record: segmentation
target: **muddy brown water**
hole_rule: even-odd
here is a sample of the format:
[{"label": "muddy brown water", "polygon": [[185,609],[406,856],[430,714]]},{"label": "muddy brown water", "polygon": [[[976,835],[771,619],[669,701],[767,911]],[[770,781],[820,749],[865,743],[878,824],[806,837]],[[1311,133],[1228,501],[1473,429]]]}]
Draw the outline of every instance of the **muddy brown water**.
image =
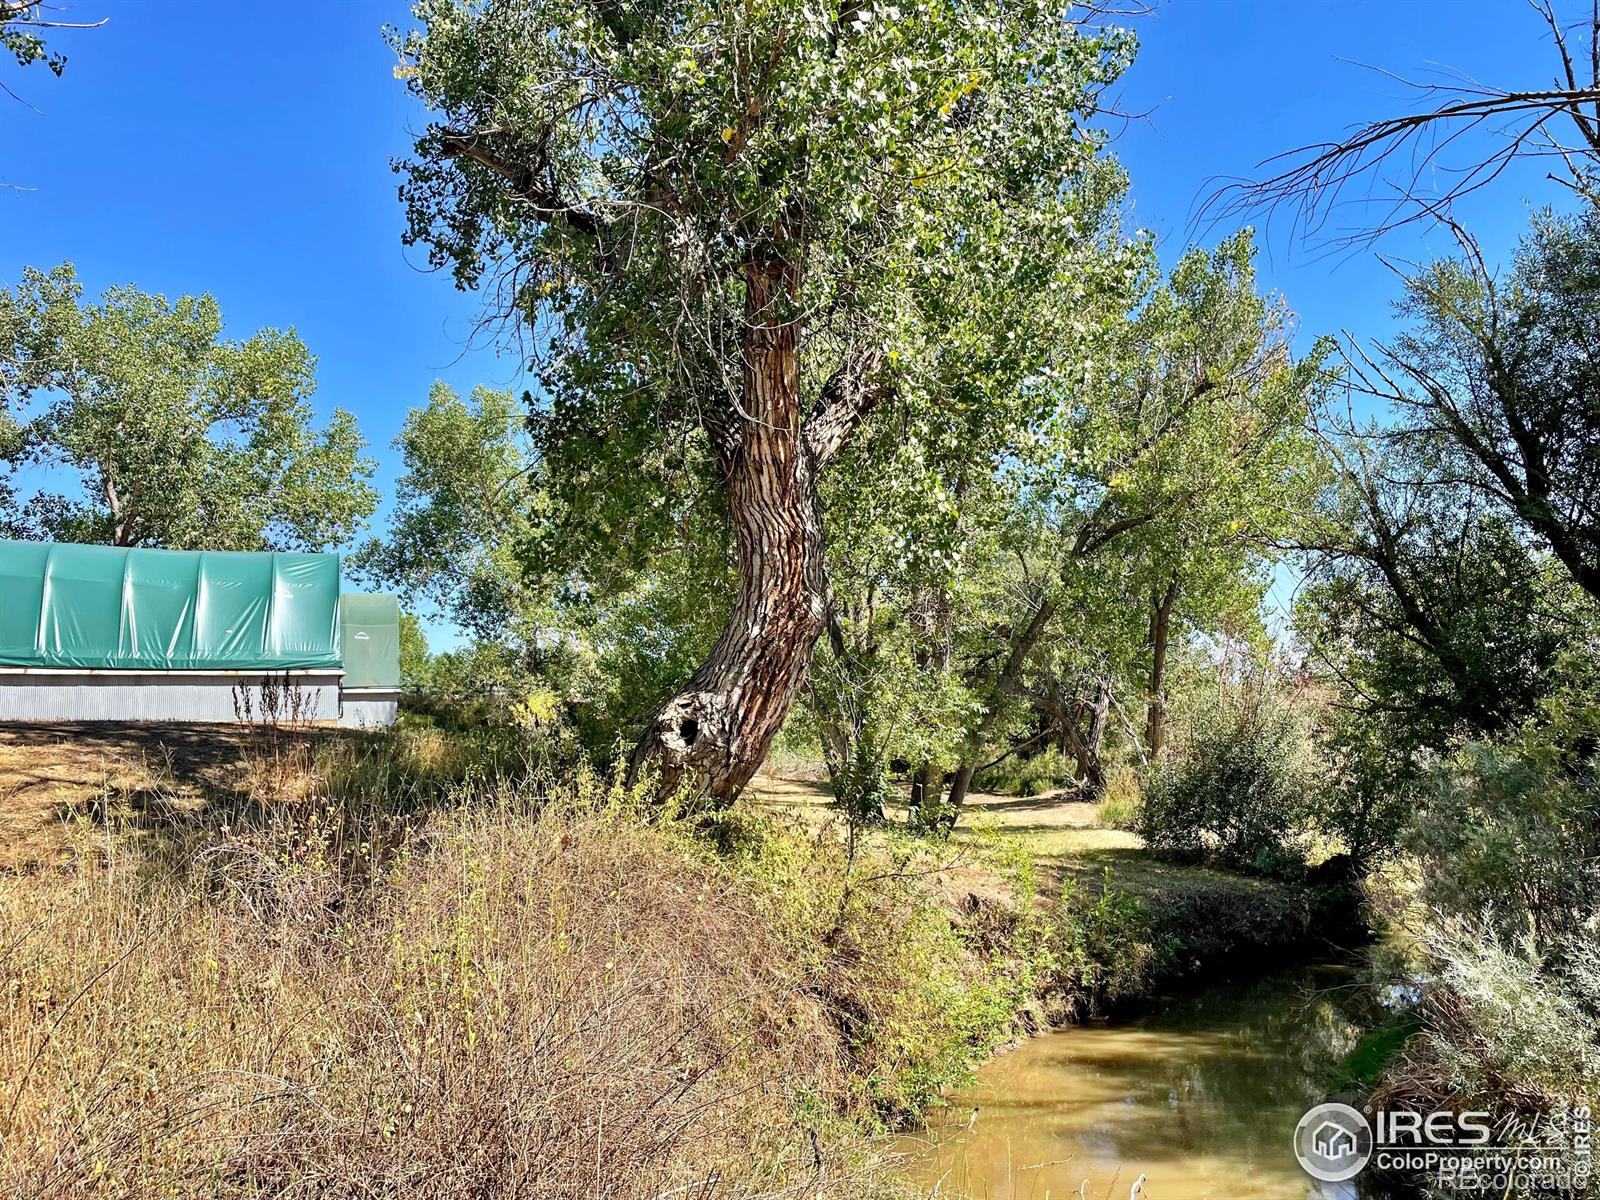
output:
[{"label": "muddy brown water", "polygon": [[1326,1098],[1330,1070],[1359,1040],[1371,1003],[1348,965],[1310,962],[1270,972],[1233,975],[1163,1000],[1140,1017],[1083,1024],[1033,1039],[980,1068],[975,1086],[949,1095],[949,1108],[933,1116],[928,1130],[902,1142],[911,1180],[923,1195],[970,1196],[984,1200],[1124,1200],[1142,1175],[1144,1200],[1323,1200],[1382,1195],[1351,1184],[1320,1184],[1303,1174],[1290,1147],[1293,1129],[1306,1109]]}]

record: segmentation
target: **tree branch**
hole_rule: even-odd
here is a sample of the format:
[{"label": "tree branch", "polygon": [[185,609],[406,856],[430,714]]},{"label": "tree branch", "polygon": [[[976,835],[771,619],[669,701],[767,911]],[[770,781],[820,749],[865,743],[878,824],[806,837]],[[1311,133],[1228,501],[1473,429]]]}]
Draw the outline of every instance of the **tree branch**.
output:
[{"label": "tree branch", "polygon": [[867,415],[890,393],[882,376],[883,350],[875,346],[859,346],[849,350],[841,364],[823,385],[819,402],[805,422],[803,436],[807,449],[818,468],[826,465],[844,445]]},{"label": "tree branch", "polygon": [[592,211],[566,201],[546,177],[548,158],[543,150],[531,153],[519,146],[514,158],[491,147],[487,142],[500,131],[464,131],[439,128],[440,153],[446,158],[463,158],[480,164],[509,182],[517,195],[533,205],[539,218],[550,223],[563,224],[579,233],[598,239],[606,232],[606,223]]}]

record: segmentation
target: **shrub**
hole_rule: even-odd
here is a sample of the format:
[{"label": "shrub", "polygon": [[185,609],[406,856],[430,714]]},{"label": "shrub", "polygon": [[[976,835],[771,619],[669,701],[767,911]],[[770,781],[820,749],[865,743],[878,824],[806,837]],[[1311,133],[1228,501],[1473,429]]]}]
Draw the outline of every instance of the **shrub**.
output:
[{"label": "shrub", "polygon": [[1577,1105],[1590,1106],[1600,1094],[1600,966],[1591,944],[1581,953],[1564,955],[1565,966],[1553,971],[1525,941],[1521,946],[1504,944],[1494,930],[1472,919],[1435,922],[1425,933],[1426,960],[1436,974],[1426,977],[1415,1022],[1421,1028],[1386,1067],[1373,1101],[1386,1107],[1425,1112],[1445,1109],[1486,1111],[1497,1131],[1525,1132],[1547,1151],[1560,1148]]},{"label": "shrub", "polygon": [[1539,947],[1550,948],[1587,929],[1600,905],[1600,793],[1591,767],[1560,762],[1560,754],[1546,747],[1475,744],[1433,770],[1419,810],[1402,841],[1418,868],[1419,900],[1433,912],[1484,918],[1502,940],[1513,943],[1531,935]]},{"label": "shrub", "polygon": [[1565,1119],[1577,1104],[1593,1104],[1600,1095],[1600,944],[1594,918],[1600,907],[1600,788],[1597,784],[1593,707],[1579,699],[1498,744],[1474,744],[1431,766],[1416,791],[1421,802],[1401,840],[1402,851],[1368,893],[1390,936],[1385,952],[1397,962],[1395,970],[1419,982],[1421,1031],[1387,1069],[1378,1089],[1381,1101],[1422,1111],[1445,1107],[1484,1109],[1504,1128],[1542,1127],[1547,1144],[1558,1145]]},{"label": "shrub", "polygon": [[1070,785],[1074,779],[1072,765],[1056,748],[1052,747],[1026,758],[1014,755],[976,774],[972,785],[975,791],[1022,797],[1036,796]]},{"label": "shrub", "polygon": [[1107,771],[1098,811],[1099,824],[1104,828],[1135,830],[1139,828],[1142,812],[1142,797],[1139,775],[1131,766],[1119,765]]},{"label": "shrub", "polygon": [[1296,840],[1307,824],[1309,806],[1303,771],[1304,743],[1296,716],[1268,689],[1228,700],[1198,717],[1166,765],[1159,769],[1144,792],[1137,830],[1156,850],[1182,857],[1208,858],[1224,866],[1267,874],[1293,874],[1302,863]]},{"label": "shrub", "polygon": [[1063,994],[1092,1012],[1145,990],[1158,960],[1152,918],[1142,902],[1115,887],[1108,869],[1098,893],[1071,880],[1066,882],[1053,912],[1041,960],[1044,991]]}]

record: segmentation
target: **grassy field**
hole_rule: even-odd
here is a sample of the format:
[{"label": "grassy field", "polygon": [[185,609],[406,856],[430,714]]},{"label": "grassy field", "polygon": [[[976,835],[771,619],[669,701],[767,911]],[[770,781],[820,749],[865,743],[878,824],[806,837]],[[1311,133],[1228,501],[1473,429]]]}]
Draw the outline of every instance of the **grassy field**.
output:
[{"label": "grassy field", "polygon": [[[975,792],[968,797],[951,844],[1007,847],[1028,857],[1044,891],[1054,894],[1073,886],[1096,895],[1109,885],[1137,899],[1168,932],[1173,972],[1189,971],[1226,955],[1279,945],[1311,934],[1313,913],[1304,894],[1266,879],[1247,877],[1196,865],[1171,863],[1149,853],[1136,833],[1100,824],[1100,805],[1076,798],[1073,793],[1057,791],[1028,798]],[[813,823],[827,819],[833,794],[824,782],[761,774],[753,781],[751,797],[757,803]],[[890,809],[890,820],[904,820],[904,809]],[[980,888],[988,876],[980,870],[972,883]]]}]

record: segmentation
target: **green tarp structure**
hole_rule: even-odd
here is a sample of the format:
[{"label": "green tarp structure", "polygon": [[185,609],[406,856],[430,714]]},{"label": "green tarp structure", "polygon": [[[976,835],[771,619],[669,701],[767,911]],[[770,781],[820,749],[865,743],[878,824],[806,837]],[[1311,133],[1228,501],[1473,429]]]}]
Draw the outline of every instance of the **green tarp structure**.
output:
[{"label": "green tarp structure", "polygon": [[340,641],[345,669],[344,688],[399,688],[400,682],[399,601],[394,595],[347,593],[341,597],[340,618]]},{"label": "green tarp structure", "polygon": [[339,560],[336,554],[173,551],[0,540],[0,665],[97,669],[193,670],[283,670],[339,667]]}]

